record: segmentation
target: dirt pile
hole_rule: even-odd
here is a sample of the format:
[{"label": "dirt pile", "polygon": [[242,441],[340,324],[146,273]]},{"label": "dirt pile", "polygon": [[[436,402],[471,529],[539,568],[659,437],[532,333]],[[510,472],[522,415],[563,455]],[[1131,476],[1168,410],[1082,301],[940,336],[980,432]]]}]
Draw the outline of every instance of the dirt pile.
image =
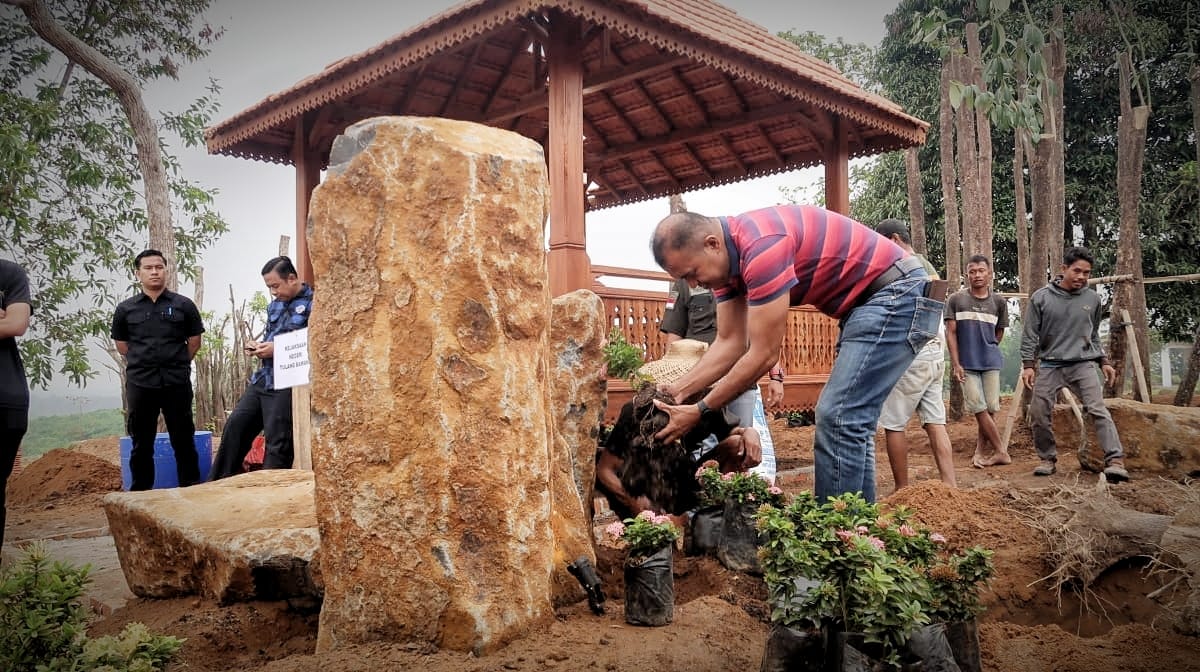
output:
[{"label": "dirt pile", "polygon": [[68,449],[53,449],[38,459],[26,464],[22,472],[8,483],[8,502],[13,505],[29,505],[88,494],[116,491],[122,488],[120,467],[93,455]]}]

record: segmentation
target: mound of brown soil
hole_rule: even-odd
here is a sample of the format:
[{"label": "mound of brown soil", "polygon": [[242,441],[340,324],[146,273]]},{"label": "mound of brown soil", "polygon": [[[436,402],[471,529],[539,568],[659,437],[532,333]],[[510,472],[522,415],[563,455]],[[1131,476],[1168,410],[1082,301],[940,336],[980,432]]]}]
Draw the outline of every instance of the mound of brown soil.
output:
[{"label": "mound of brown soil", "polygon": [[26,465],[21,473],[9,481],[7,490],[9,502],[15,505],[36,504],[66,497],[74,497],[86,494],[116,491],[122,487],[120,467],[93,455],[68,449],[54,449]]}]

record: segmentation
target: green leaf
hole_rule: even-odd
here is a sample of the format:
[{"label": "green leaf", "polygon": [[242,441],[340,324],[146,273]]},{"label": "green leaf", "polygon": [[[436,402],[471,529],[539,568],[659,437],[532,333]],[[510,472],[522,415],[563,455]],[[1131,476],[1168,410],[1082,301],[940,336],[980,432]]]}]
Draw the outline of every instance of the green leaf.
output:
[{"label": "green leaf", "polygon": [[951,107],[957,111],[962,103],[964,93],[962,84],[953,80],[949,86],[949,94]]},{"label": "green leaf", "polygon": [[1011,0],[993,0],[992,4],[993,16],[999,16],[1009,11],[1011,2]]}]

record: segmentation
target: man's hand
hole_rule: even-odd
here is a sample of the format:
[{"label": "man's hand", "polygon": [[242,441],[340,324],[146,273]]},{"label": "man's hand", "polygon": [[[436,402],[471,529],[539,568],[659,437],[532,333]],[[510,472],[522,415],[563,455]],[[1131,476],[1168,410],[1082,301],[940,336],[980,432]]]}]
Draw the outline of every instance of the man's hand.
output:
[{"label": "man's hand", "polygon": [[767,388],[766,410],[773,410],[780,406],[784,397],[784,385],[782,381],[774,380],[769,380]]},{"label": "man's hand", "polygon": [[656,408],[667,413],[669,417],[668,425],[653,437],[663,443],[668,444],[680,439],[700,422],[700,411],[695,404],[670,406],[657,399],[653,402]]},{"label": "man's hand", "polygon": [[1117,383],[1118,379],[1117,373],[1114,367],[1108,364],[1102,364],[1101,369],[1107,385],[1113,386]]},{"label": "man's hand", "polygon": [[959,364],[954,364],[952,367],[952,374],[955,379],[960,383],[964,383],[966,379],[965,371],[963,367]]},{"label": "man's hand", "polygon": [[740,470],[744,471],[759,465],[762,457],[761,437],[756,429],[752,427],[738,427],[730,435],[738,437],[740,444],[740,451],[741,461]]},{"label": "man's hand", "polygon": [[1033,367],[1023,368],[1021,375],[1021,380],[1026,387],[1031,390],[1034,389],[1034,383],[1036,379],[1036,371]]},{"label": "man's hand", "polygon": [[274,349],[274,345],[273,341],[266,341],[268,342],[257,343],[254,348],[251,354],[256,357],[263,360],[273,357]]}]

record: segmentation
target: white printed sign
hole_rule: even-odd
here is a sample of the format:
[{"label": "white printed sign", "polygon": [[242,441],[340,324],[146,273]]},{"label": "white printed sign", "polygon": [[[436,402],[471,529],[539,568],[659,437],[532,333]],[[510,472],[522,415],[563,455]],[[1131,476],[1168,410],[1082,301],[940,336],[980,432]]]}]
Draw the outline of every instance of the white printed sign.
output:
[{"label": "white printed sign", "polygon": [[285,389],[309,384],[309,376],[310,362],[308,352],[308,333],[307,328],[278,335],[273,339],[274,345],[273,369],[275,389]]}]

